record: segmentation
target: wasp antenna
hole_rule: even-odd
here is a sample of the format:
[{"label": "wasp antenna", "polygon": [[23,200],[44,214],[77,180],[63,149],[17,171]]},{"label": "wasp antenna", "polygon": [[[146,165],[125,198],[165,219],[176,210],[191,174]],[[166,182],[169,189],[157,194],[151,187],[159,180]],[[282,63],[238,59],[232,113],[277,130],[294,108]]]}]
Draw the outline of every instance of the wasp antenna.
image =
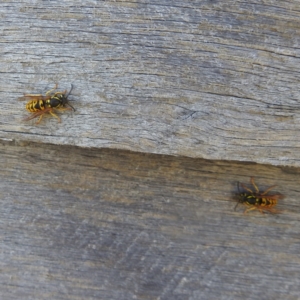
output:
[{"label": "wasp antenna", "polygon": [[[240,200],[238,200],[237,203],[234,208],[234,210],[235,212],[238,205],[240,202]],[[238,192],[241,193],[239,185],[239,182],[237,182],[237,184]]]},{"label": "wasp antenna", "polygon": [[237,203],[234,208],[234,210],[235,212],[237,207],[240,202],[238,199]]},{"label": "wasp antenna", "polygon": [[239,183],[238,181],[237,184],[238,192],[241,193]]},{"label": "wasp antenna", "polygon": [[[75,108],[68,102],[73,100],[68,100],[67,105],[71,107],[73,110],[74,112],[75,110]],[[73,88],[73,84],[71,84],[71,88],[69,92],[66,97],[67,99],[69,95],[70,95]]]},{"label": "wasp antenna", "polygon": [[69,103],[67,103],[68,107],[69,106],[74,110],[72,111],[76,111],[74,107]]},{"label": "wasp antenna", "polygon": [[68,94],[67,94],[66,98],[70,95],[73,88],[73,84],[71,84],[71,88]]}]

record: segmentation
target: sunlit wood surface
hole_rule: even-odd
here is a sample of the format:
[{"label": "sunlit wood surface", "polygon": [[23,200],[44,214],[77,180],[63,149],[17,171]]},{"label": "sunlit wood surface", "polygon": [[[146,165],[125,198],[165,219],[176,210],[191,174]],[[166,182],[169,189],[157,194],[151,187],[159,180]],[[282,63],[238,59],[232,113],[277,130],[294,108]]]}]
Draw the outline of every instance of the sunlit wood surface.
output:
[{"label": "sunlit wood surface", "polygon": [[[125,149],[137,152],[162,154],[222,160],[250,161],[275,165],[286,165],[300,167],[300,131],[299,56],[300,1],[170,1],[166,0],[126,1],[74,1],[70,2],[58,1],[4,1],[0,2],[1,28],[0,138],[87,147]],[[67,112],[61,114],[62,124],[52,117],[45,118],[38,127],[34,125],[34,121],[22,122],[28,115],[24,108],[25,104],[15,100],[25,93],[44,93],[53,87],[57,82],[60,91],[74,87],[70,97],[76,110],[74,114]]]}]

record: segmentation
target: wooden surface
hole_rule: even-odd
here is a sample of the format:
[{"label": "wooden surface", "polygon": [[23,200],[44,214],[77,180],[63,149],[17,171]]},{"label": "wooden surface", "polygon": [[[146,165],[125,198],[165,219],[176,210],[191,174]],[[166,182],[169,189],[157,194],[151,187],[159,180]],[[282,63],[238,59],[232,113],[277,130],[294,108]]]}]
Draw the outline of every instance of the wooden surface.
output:
[{"label": "wooden surface", "polygon": [[[1,239],[0,268],[1,299],[188,299],[299,299],[300,292],[299,185],[299,168],[279,167],[231,162],[226,162],[135,153],[117,150],[82,149],[76,147],[5,142],[0,145],[0,235]],[[250,175],[256,176],[256,182],[261,189],[277,183],[276,191],[285,194],[286,198],[280,202],[278,208],[284,211],[279,215],[263,215],[258,212],[243,216],[244,206],[239,207],[234,212],[234,196],[237,180],[248,184]]]},{"label": "wooden surface", "polygon": [[[99,148],[116,148],[148,153],[167,154],[212,159],[249,161],[279,165],[300,166],[299,136],[300,128],[299,77],[300,1],[183,1],[146,1],[35,1],[4,1],[0,2],[1,24],[0,66],[1,70],[0,93],[0,138],[6,140],[29,141]],[[32,122],[21,122],[27,115],[23,104],[15,100],[25,93],[44,93],[58,82],[62,91],[75,85],[72,97],[75,101],[76,113],[63,113],[61,125],[53,118],[46,118],[38,127]]]},{"label": "wooden surface", "polygon": [[[300,5],[299,1],[153,1],[35,1],[4,1],[0,2],[1,30],[0,65],[1,69],[0,92],[0,234],[1,240],[0,263],[0,287],[1,299],[225,299],[299,299],[300,291],[299,189],[300,157],[299,49]],[[46,117],[39,126],[21,120],[29,115],[17,98],[26,93],[46,93],[56,82],[62,91],[74,85],[71,97],[76,113],[61,113],[62,123],[58,124],[55,118]],[[253,175],[262,189],[278,183],[276,190],[287,196],[279,203],[280,215],[261,215],[258,211],[244,217],[244,206],[233,211],[237,180],[246,183]]]}]

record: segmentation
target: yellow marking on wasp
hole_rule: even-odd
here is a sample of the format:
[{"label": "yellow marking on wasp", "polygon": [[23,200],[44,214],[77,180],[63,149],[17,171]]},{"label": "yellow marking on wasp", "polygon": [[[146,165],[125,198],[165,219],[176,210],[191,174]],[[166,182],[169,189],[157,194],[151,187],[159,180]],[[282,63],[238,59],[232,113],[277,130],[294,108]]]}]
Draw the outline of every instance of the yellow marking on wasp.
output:
[{"label": "yellow marking on wasp", "polygon": [[277,204],[277,201],[285,197],[283,195],[278,193],[276,194],[267,195],[268,192],[276,186],[274,185],[272,186],[267,189],[263,192],[260,192],[257,186],[254,181],[254,177],[251,177],[250,182],[253,186],[255,190],[256,191],[253,191],[248,187],[241,183],[241,185],[246,192],[241,193],[239,187],[239,181],[238,184],[238,189],[240,193],[239,196],[240,198],[237,203],[235,207],[235,211],[239,203],[241,203],[248,207],[244,212],[245,215],[249,211],[257,209],[262,213],[266,211],[273,213],[280,213],[274,208]]}]

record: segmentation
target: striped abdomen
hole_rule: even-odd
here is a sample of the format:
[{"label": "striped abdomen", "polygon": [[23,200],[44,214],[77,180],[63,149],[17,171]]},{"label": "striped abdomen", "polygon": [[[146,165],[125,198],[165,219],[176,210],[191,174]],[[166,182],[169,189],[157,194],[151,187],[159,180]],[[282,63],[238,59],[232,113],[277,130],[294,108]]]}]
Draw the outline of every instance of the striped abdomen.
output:
[{"label": "striped abdomen", "polygon": [[44,100],[40,99],[41,100],[33,100],[29,101],[26,105],[26,109],[30,112],[35,112],[40,111],[45,109],[45,104]]},{"label": "striped abdomen", "polygon": [[240,202],[248,206],[255,206],[259,207],[263,209],[265,206],[265,208],[269,208],[273,206],[277,205],[277,199],[273,198],[263,197],[260,195],[251,194],[243,193],[239,196],[241,196],[241,198]]}]

